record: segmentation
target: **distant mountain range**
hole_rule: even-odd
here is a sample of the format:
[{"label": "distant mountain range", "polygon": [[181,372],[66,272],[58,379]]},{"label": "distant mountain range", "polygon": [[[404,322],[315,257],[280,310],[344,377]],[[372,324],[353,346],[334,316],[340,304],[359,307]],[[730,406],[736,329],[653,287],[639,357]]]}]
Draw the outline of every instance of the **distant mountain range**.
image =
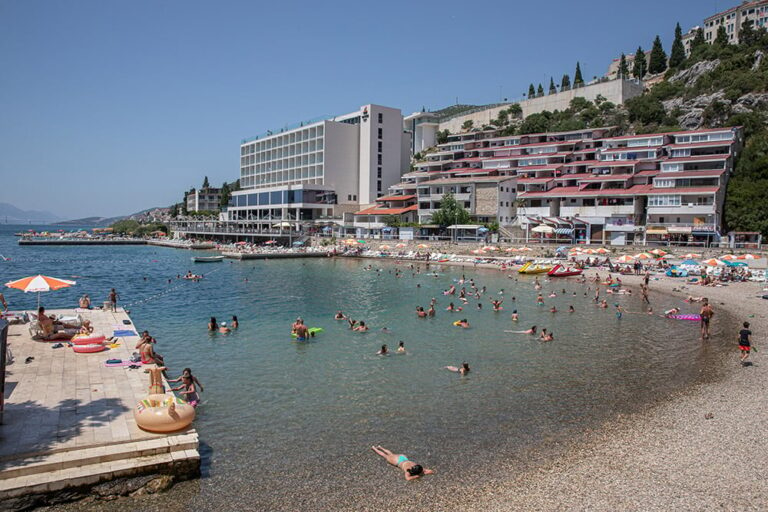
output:
[{"label": "distant mountain range", "polygon": [[0,223],[15,224],[28,224],[26,223],[40,224],[53,223],[62,219],[51,212],[30,210],[26,211],[18,208],[8,203],[4,203],[0,202]]},{"label": "distant mountain range", "polygon": [[140,218],[149,212],[160,209],[157,207],[153,207],[129,215],[105,218],[107,217],[98,217],[96,216],[56,222],[57,225],[73,226],[107,227],[118,221],[126,219],[134,219],[141,220]]}]

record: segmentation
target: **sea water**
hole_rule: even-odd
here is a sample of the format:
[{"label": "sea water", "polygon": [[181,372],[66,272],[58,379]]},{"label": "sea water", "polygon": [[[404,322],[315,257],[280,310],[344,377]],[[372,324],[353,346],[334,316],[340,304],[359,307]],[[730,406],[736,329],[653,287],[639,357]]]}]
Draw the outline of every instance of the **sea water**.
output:
[{"label": "sea water", "polygon": [[[202,442],[203,479],[176,487],[162,498],[163,508],[294,510],[323,509],[380,509],[411,504],[431,508],[447,505],[461,488],[505,477],[491,468],[529,467],[538,448],[545,449],[570,440],[618,413],[630,412],[700,380],[722,355],[722,347],[698,340],[698,324],[646,315],[639,296],[606,295],[610,308],[602,310],[593,303],[594,285],[565,280],[542,281],[545,306],[537,306],[533,278],[512,272],[490,271],[416,263],[336,258],[237,261],[203,264],[190,262],[191,255],[208,253],[149,246],[57,246],[19,247],[12,235],[22,227],[0,226],[0,253],[11,260],[0,262],[1,282],[39,273],[78,281],[75,287],[41,295],[41,302],[50,308],[76,307],[78,297],[86,293],[99,305],[114,286],[138,328],[151,331],[173,377],[189,366],[205,388],[195,424]],[[378,443],[438,471],[416,486],[403,487],[401,471],[388,466],[369,449]],[[479,302],[471,298],[468,304],[442,293],[463,276],[488,289]],[[325,330],[305,344],[291,339],[289,328],[296,317]],[[36,305],[36,295],[4,290],[12,309],[30,309]],[[230,322],[235,314],[241,327],[227,335],[206,331],[209,318]],[[536,337],[504,331],[529,329],[533,324],[554,332],[555,341],[543,344]],[[371,326],[368,333],[351,332],[346,322],[333,320],[337,309]],[[659,294],[650,295],[657,313],[680,302]],[[435,318],[417,318],[416,306],[428,307],[432,297],[437,301]],[[444,368],[467,361],[472,370],[465,378]],[[205,276],[198,282],[177,278],[189,270]],[[493,312],[490,299],[503,299],[503,311]],[[471,329],[455,328],[453,321],[467,318]],[[617,302],[628,310],[619,320],[613,309]],[[453,313],[444,310],[451,301],[465,310]],[[376,355],[382,344],[388,345],[392,355]],[[407,353],[394,353],[401,339]],[[513,309],[520,315],[517,324],[510,319]]]}]

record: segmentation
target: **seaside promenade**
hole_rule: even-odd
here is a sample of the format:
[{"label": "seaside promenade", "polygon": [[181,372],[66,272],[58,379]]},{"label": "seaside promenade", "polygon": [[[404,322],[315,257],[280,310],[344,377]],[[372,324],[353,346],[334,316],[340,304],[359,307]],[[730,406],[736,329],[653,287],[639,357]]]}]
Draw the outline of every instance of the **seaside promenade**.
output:
[{"label": "seaside promenade", "polygon": [[[8,341],[15,361],[7,367],[5,390],[5,409],[0,434],[0,509],[12,509],[43,504],[57,493],[66,493],[75,497],[87,497],[92,486],[101,482],[145,474],[171,474],[178,479],[199,474],[198,436],[194,428],[171,434],[155,434],[140,430],[132,414],[136,403],[147,395],[149,377],[140,369],[104,366],[107,359],[129,359],[139,338],[135,335],[116,338],[119,346],[100,353],[77,354],[70,347],[52,348],[55,342],[32,341],[27,324],[9,325]],[[97,310],[53,310],[48,313],[72,315],[80,314],[83,319],[91,320],[95,333],[110,337],[115,330],[141,331],[132,323],[124,325],[131,318],[119,307],[117,312]]]}]

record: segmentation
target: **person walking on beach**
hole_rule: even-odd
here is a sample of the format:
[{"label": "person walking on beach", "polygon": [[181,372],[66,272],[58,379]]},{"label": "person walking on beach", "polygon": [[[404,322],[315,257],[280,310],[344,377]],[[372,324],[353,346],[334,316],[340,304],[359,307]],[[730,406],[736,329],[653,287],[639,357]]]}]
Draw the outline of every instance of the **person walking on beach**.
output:
[{"label": "person walking on beach", "polygon": [[709,326],[711,318],[714,316],[714,311],[709,303],[707,298],[705,298],[700,312],[701,320],[701,336],[702,340],[709,339]]},{"label": "person walking on beach", "polygon": [[649,297],[648,296],[648,288],[647,284],[642,284],[641,287],[642,301],[650,305]]},{"label": "person walking on beach", "polygon": [[752,333],[750,329],[749,331],[750,323],[745,321],[742,328],[739,333],[739,348],[741,352],[740,359],[741,364],[745,366],[746,360],[749,356],[751,348],[751,337]]},{"label": "person walking on beach", "polygon": [[109,302],[111,303],[111,307],[113,311],[116,311],[117,307],[117,303],[119,296],[115,289],[116,288],[112,288],[109,294]]},{"label": "person walking on beach", "polygon": [[395,454],[389,450],[384,448],[381,446],[371,446],[372,450],[377,454],[384,458],[390,464],[397,467],[403,471],[406,479],[408,481],[416,479],[424,475],[434,474],[433,470],[424,468],[420,465],[408,459],[408,457],[402,454]]}]

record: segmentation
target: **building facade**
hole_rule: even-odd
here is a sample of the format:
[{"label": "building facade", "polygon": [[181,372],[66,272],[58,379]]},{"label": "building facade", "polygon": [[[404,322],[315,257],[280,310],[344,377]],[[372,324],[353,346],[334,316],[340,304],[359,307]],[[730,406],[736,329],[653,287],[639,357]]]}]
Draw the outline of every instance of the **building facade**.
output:
[{"label": "building facade", "polygon": [[342,218],[344,213],[360,210],[360,205],[371,204],[386,193],[388,187],[398,182],[409,162],[410,138],[403,130],[403,117],[400,110],[373,104],[368,104],[351,113],[302,125],[276,133],[268,132],[261,136],[242,141],[240,148],[240,190],[233,193],[227,212],[227,220],[249,226],[255,230],[268,229],[277,225],[281,227],[297,227],[301,224]]},{"label": "building facade", "polygon": [[[613,128],[607,127],[557,133],[499,136],[492,130],[451,135],[447,143],[438,145],[424,160],[414,164],[415,170],[404,175],[400,183],[390,188],[386,215],[404,214],[392,205],[405,208],[410,219],[414,215],[419,223],[428,225],[444,194],[452,193],[478,223],[498,222],[501,228],[519,228],[528,237],[535,238],[533,228],[544,225],[562,241],[608,243],[615,245],[652,241],[713,242],[722,234],[722,217],[725,188],[742,144],[741,128],[727,128],[632,136],[612,136]],[[362,217],[380,210],[356,212]]]},{"label": "building facade", "polygon": [[186,196],[186,206],[187,210],[196,212],[201,211],[219,211],[220,207],[221,193],[221,188],[206,187],[208,188],[194,189],[194,188],[189,191]]},{"label": "building facade", "polygon": [[710,16],[704,20],[704,36],[706,42],[711,43],[715,41],[720,26],[725,27],[729,42],[735,44],[739,42],[739,35],[743,25],[747,20],[752,21],[754,28],[768,28],[768,0],[758,0],[760,1],[745,2],[729,9]]}]

